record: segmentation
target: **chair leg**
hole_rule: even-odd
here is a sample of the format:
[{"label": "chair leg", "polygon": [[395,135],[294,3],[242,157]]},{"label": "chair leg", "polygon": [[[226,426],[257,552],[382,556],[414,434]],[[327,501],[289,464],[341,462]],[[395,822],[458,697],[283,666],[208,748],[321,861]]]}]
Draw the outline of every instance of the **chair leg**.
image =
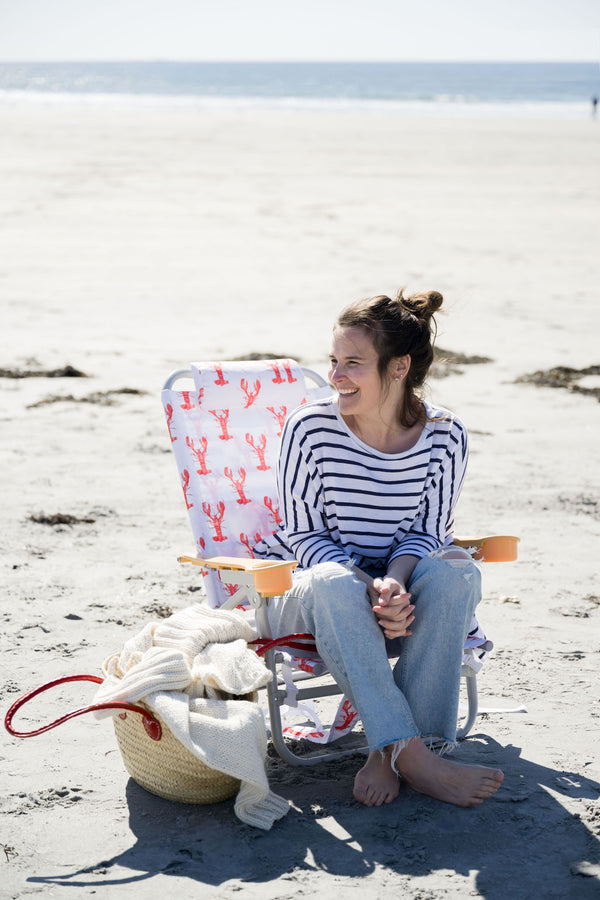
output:
[{"label": "chair leg", "polygon": [[[277,648],[271,648],[265,652],[263,659],[272,676],[266,687],[267,701],[269,713],[271,730],[271,740],[278,755],[288,764],[298,766],[307,766],[322,762],[331,761],[366,751],[366,745],[343,750],[337,750],[329,749],[325,752],[314,752],[300,756],[292,751],[284,738],[281,714],[281,705],[285,703],[286,691],[279,686],[276,659]],[[272,634],[268,618],[267,604],[259,600],[255,594],[255,610],[257,631],[261,637],[272,638]],[[339,688],[317,688],[306,692],[306,696],[312,697],[329,695],[339,693]],[[301,698],[301,690],[297,696]]]},{"label": "chair leg", "polygon": [[266,687],[271,730],[271,739],[277,753],[284,762],[296,766],[307,766],[322,762],[331,761],[364,752],[364,748],[358,747],[345,750],[336,750],[330,749],[325,752],[314,752],[300,756],[292,751],[283,734],[283,726],[281,716],[280,703],[285,700],[285,691],[281,691],[278,685],[276,667],[274,657],[276,651],[274,649],[266,652],[264,658],[267,666],[274,675]]},{"label": "chair leg", "polygon": [[457,740],[463,740],[468,734],[474,725],[478,712],[478,698],[476,674],[470,669],[467,673],[463,672],[466,682],[468,705],[467,715],[461,727],[457,729]]}]

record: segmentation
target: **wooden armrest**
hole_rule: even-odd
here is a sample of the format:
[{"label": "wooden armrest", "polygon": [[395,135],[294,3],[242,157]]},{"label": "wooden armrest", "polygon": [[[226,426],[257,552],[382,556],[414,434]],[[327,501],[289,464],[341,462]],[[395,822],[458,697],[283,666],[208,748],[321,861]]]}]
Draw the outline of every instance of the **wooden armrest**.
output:
[{"label": "wooden armrest", "polygon": [[280,561],[231,557],[224,556],[207,558],[184,556],[180,556],[177,561],[216,570],[235,571],[241,571],[252,574],[256,590],[264,596],[276,596],[284,593],[292,587],[292,573],[299,563],[295,561]]},{"label": "wooden armrest", "polygon": [[520,538],[509,535],[493,535],[480,537],[454,537],[454,544],[465,549],[475,548],[473,559],[489,562],[496,562],[513,561],[517,559],[517,548]]}]

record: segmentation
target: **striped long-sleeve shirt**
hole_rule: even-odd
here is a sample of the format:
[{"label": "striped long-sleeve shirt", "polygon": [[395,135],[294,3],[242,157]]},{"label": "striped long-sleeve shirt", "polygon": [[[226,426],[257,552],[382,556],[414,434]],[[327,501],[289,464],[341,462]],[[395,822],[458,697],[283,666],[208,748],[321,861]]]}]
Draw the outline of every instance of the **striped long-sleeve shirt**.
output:
[{"label": "striped long-sleeve shirt", "polygon": [[418,441],[410,450],[396,454],[382,453],[365,444],[348,428],[338,411],[336,397],[300,406],[287,420],[282,437],[278,476],[279,498],[283,524],[278,532],[262,541],[255,549],[260,556],[294,556],[304,568],[326,561],[353,562],[359,565],[384,564],[401,555],[412,555],[420,558],[439,547],[452,542],[453,512],[464,478],[468,454],[467,432],[460,420],[446,410],[425,404],[428,418]]}]

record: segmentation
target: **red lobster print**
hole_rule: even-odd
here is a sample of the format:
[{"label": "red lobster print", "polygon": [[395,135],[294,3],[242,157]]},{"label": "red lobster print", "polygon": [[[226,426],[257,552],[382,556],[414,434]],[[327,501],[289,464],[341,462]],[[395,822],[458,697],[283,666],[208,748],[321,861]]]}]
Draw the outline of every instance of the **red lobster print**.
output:
[{"label": "red lobster print", "polygon": [[250,390],[247,379],[241,379],[240,386],[246,397],[245,409],[249,408],[257,398],[261,389],[261,384],[260,380],[255,380],[254,385],[254,389]]},{"label": "red lobster print", "polygon": [[283,733],[292,737],[300,738],[304,738],[316,740],[324,738],[324,732],[320,731],[315,731],[307,732],[302,728],[296,728],[292,726],[287,726],[283,729]]},{"label": "red lobster print", "polygon": [[211,503],[202,502],[202,509],[203,511],[210,521],[215,530],[215,535],[213,539],[216,542],[222,542],[228,539],[223,533],[222,524],[225,511],[225,502],[219,501],[217,505],[217,511],[213,515],[211,508]]},{"label": "red lobster print", "polygon": [[342,706],[342,711],[345,716],[344,720],[339,724],[335,724],[335,730],[346,731],[358,716],[358,712],[354,708],[349,700],[346,700]]},{"label": "red lobster print", "polygon": [[265,451],[267,440],[265,433],[260,435],[260,440],[258,445],[255,444],[254,435],[247,433],[245,437],[246,442],[253,448],[258,459],[257,469],[260,471],[265,471],[271,468],[270,466],[266,464],[265,455]]},{"label": "red lobster print", "polygon": [[188,469],[184,469],[180,476],[182,481],[182,486],[184,494],[187,510],[191,509],[194,505],[193,503],[189,501],[188,494],[189,489],[190,485],[190,474]]},{"label": "red lobster print", "polygon": [[284,406],[279,407],[279,412],[276,411],[274,407],[267,407],[267,410],[272,413],[277,420],[279,425],[280,430],[277,432],[277,436],[281,436],[287,413],[287,408],[288,407]]},{"label": "red lobster print", "polygon": [[195,404],[190,400],[190,396],[191,392],[189,391],[182,391],[183,403],[179,404],[181,409],[187,411],[194,408]]},{"label": "red lobster print", "polygon": [[[227,594],[231,597],[236,593],[238,589],[238,585],[234,585],[225,583],[221,581],[221,584]],[[243,605],[240,605],[235,608],[239,609],[243,609]]]},{"label": "red lobster print", "polygon": [[214,363],[213,367],[217,376],[217,378],[214,383],[219,386],[223,386],[229,384],[229,381],[225,379],[222,366],[218,363]]},{"label": "red lobster print", "polygon": [[270,512],[275,526],[281,525],[282,519],[278,511],[277,505],[275,507],[273,501],[270,497],[266,496],[264,498],[264,505]]},{"label": "red lobster print", "polygon": [[221,434],[219,434],[219,439],[224,441],[233,439],[232,435],[230,435],[227,428],[229,417],[229,409],[222,410],[208,410],[217,420],[221,429]]},{"label": "red lobster print", "polygon": [[251,503],[251,499],[245,496],[243,488],[246,478],[246,472],[244,468],[240,467],[238,471],[239,478],[235,479],[231,468],[225,466],[224,471],[225,476],[229,479],[231,483],[238,495],[237,503],[242,505]]},{"label": "red lobster print", "polygon": [[262,535],[258,532],[254,534],[251,545],[250,538],[244,533],[240,533],[240,541],[246,548],[250,557],[254,558],[253,546],[257,544],[262,538]]},{"label": "red lobster print", "polygon": [[[203,537],[199,536],[196,542],[198,550],[201,551],[202,555],[205,555],[206,549],[206,543]],[[203,577],[206,577],[209,573],[210,569],[202,567],[201,566],[200,571]]]},{"label": "red lobster print", "polygon": [[[275,374],[275,378],[273,378],[273,383],[278,384],[285,383],[286,379],[281,376],[278,362],[269,362],[269,365],[273,370]],[[287,383],[293,383],[298,380],[292,375],[291,366],[289,360],[283,360],[281,362],[287,376]]]},{"label": "red lobster print", "polygon": [[189,448],[196,459],[199,468],[196,470],[198,474],[203,475],[209,474],[212,470],[208,469],[206,463],[206,457],[208,442],[206,437],[202,437],[200,440],[200,446],[198,449],[189,435],[186,438],[186,443]]},{"label": "red lobster print", "polygon": [[314,664],[309,660],[304,659],[300,657],[293,657],[294,666],[303,671],[310,673],[314,673]]},{"label": "red lobster print", "polygon": [[164,407],[167,420],[167,425],[169,432],[170,439],[172,443],[177,440],[177,436],[173,434],[172,427],[172,422],[174,411],[172,404],[168,404]]}]

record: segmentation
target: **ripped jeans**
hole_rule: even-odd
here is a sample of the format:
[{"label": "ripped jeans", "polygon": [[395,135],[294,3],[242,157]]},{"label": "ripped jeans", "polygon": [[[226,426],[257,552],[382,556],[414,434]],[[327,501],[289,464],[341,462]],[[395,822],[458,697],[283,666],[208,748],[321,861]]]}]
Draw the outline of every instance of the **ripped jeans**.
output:
[{"label": "ripped jeans", "polygon": [[[418,562],[407,585],[414,609],[410,635],[387,642],[371,606],[365,585],[347,568],[337,563],[323,563],[295,574],[293,588],[269,606],[269,618],[274,636],[306,631],[314,634],[319,652],[338,684],[359,712],[370,751],[419,736],[440,738],[450,744],[455,743],[463,646],[476,607],[481,597],[481,579],[479,571],[466,552],[452,547],[438,550]],[[393,670],[388,660],[388,644],[393,644],[393,656],[399,656]]]}]

